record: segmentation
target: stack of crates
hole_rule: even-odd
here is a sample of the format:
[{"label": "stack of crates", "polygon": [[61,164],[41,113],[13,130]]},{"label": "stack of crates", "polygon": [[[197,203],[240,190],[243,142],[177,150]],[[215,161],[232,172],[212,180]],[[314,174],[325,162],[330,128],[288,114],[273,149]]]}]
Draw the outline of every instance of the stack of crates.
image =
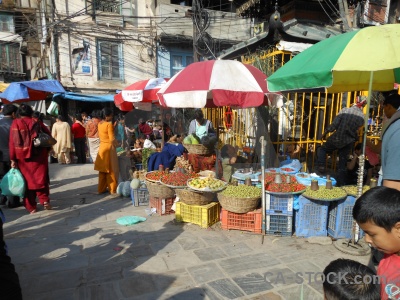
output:
[{"label": "stack of crates", "polygon": [[132,189],[131,187],[131,196],[132,204],[135,206],[149,205],[149,193],[147,189],[148,188],[144,188]]},{"label": "stack of crates", "polygon": [[[328,235],[335,239],[344,238],[351,239],[353,234],[353,208],[356,202],[356,198],[352,196],[348,196],[347,198],[337,201],[332,202],[329,207],[328,227],[327,229]],[[360,228],[360,238],[364,233]]]},{"label": "stack of crates", "polygon": [[156,214],[161,215],[159,216],[172,214],[175,212],[172,209],[175,199],[175,197],[169,198],[162,198],[149,196],[149,204],[150,208],[155,208],[156,210]]},{"label": "stack of crates", "polygon": [[291,236],[293,232],[293,204],[294,196],[291,194],[271,194],[266,191],[265,199],[266,197],[266,218],[264,223],[265,229],[265,234],[284,236]]},{"label": "stack of crates", "polygon": [[328,210],[330,201],[321,201],[311,200],[303,196],[299,196],[299,203],[300,207],[296,215],[296,236],[300,237],[323,236],[327,236],[327,228]]},{"label": "stack of crates", "polygon": [[262,233],[262,210],[258,209],[254,211],[246,213],[234,213],[226,210],[222,208],[221,213],[221,228],[225,230],[231,230],[231,229],[235,230],[248,231],[256,233]]},{"label": "stack of crates", "polygon": [[179,201],[176,204],[176,209],[175,213],[176,217],[176,221],[181,222],[186,222],[196,224],[203,228],[208,228],[219,221],[221,208],[219,202],[213,202],[209,204],[205,205],[190,205]]}]

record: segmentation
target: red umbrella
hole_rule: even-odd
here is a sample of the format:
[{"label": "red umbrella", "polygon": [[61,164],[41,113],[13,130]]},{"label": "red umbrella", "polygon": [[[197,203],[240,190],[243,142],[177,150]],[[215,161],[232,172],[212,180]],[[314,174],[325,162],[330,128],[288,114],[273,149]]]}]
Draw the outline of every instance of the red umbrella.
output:
[{"label": "red umbrella", "polygon": [[157,94],[161,105],[165,107],[186,108],[197,108],[221,106],[232,106],[244,108],[249,107],[257,107],[263,105],[269,105],[268,96],[270,94],[267,89],[266,80],[267,76],[261,71],[253,66],[244,64],[238,61],[226,60],[212,60],[193,63],[185,68],[173,77],[161,88]]},{"label": "red umbrella", "polygon": [[131,111],[134,107],[134,103],[144,102],[151,103],[158,100],[157,93],[162,86],[165,85],[168,80],[167,78],[150,78],[152,79],[143,80],[136,82],[122,90],[121,93],[114,96],[114,102],[117,107],[124,111]]}]

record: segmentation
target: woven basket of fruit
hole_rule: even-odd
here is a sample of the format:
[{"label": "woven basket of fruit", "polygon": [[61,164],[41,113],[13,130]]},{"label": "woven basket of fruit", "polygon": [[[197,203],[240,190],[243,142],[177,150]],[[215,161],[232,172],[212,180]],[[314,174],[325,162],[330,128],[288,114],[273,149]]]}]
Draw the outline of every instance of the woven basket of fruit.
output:
[{"label": "woven basket of fruit", "polygon": [[147,181],[151,182],[156,183],[160,182],[161,178],[165,173],[164,171],[151,171],[146,173],[145,176],[146,181]]},{"label": "woven basket of fruit", "polygon": [[171,198],[175,196],[175,190],[160,183],[156,183],[146,180],[146,184],[149,194],[151,197],[164,198]]},{"label": "woven basket of fruit", "polygon": [[218,199],[221,205],[225,210],[236,213],[246,213],[257,209],[260,203],[261,195],[261,189],[253,186],[240,185],[238,186],[233,186],[229,185],[222,193],[218,193]]},{"label": "woven basket of fruit", "polygon": [[186,189],[177,189],[175,194],[179,197],[180,201],[186,204],[191,205],[206,205],[212,202],[214,198],[214,193],[210,192],[199,192]]},{"label": "woven basket of fruit", "polygon": [[312,190],[311,187],[307,187],[306,191],[301,195],[305,197],[312,200],[329,201],[334,201],[342,199],[347,197],[347,192],[343,189],[339,187],[334,187],[331,189],[327,189],[327,188],[323,186],[319,186],[318,190]]},{"label": "woven basket of fruit", "polygon": [[206,155],[210,154],[214,152],[214,149],[211,147],[207,147],[201,144],[184,144],[184,146],[187,150],[189,154],[190,153],[202,155]]}]

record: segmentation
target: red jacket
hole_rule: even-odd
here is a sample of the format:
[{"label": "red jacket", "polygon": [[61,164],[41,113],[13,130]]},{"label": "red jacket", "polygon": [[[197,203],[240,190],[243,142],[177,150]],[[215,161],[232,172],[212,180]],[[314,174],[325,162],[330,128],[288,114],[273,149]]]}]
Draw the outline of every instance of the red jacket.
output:
[{"label": "red jacket", "polygon": [[71,129],[72,133],[74,136],[74,138],[85,138],[86,136],[86,131],[84,126],[83,126],[79,123],[75,122],[72,126]]},{"label": "red jacket", "polygon": [[9,146],[10,160],[20,160],[28,158],[31,158],[32,154],[33,143],[33,139],[36,138],[40,130],[40,129],[47,134],[51,135],[50,131],[47,128],[42,122],[37,122],[30,117],[21,117],[13,120],[10,130]]}]

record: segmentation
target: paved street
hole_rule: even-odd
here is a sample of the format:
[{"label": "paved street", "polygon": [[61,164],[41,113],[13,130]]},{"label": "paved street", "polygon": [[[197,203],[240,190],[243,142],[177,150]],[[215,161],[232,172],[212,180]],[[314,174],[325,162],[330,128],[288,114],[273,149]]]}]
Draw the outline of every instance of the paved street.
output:
[{"label": "paved street", "polygon": [[[331,261],[341,256],[367,263],[368,256],[360,257],[343,254],[331,245],[309,244],[304,238],[278,237],[265,236],[263,244],[261,236],[239,231],[223,231],[217,226],[212,229],[202,229],[196,225],[174,222],[174,216],[150,216],[145,222],[130,226],[119,226],[115,221],[118,217],[131,215],[146,216],[144,207],[134,207],[130,198],[112,198],[102,195],[96,195],[97,172],[93,171],[93,165],[65,165],[51,164],[51,197],[54,210],[44,212],[41,206],[38,213],[30,216],[23,207],[14,209],[2,208],[8,221],[4,226],[6,243],[20,278],[24,300],[59,300],[170,299],[261,299],[300,299],[301,290],[304,294],[303,299],[323,299],[321,282],[316,282],[321,275],[313,276],[320,271]],[[298,284],[301,280],[296,271],[304,275],[303,284]],[[311,281],[306,273],[311,272]]]}]

